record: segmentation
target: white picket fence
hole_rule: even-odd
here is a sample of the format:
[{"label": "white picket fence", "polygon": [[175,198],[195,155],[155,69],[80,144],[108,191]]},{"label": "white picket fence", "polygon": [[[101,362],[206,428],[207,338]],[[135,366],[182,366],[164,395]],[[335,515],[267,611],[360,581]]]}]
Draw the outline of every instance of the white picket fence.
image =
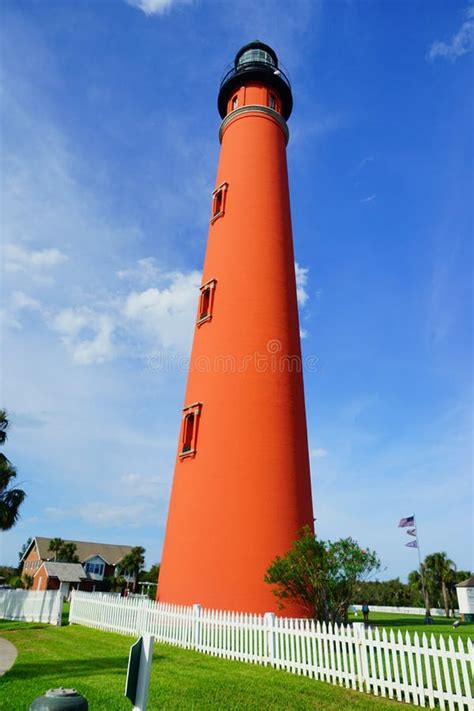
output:
[{"label": "white picket fence", "polygon": [[[411,607],[378,606],[369,604],[369,608],[371,612],[389,613],[411,615],[418,615],[425,616],[425,608]],[[440,608],[431,608],[430,611],[432,616],[436,616],[445,617],[445,610]],[[353,606],[356,611],[360,611],[363,605],[357,604]],[[459,610],[455,610],[455,616],[459,616]]]},{"label": "white picket fence", "polygon": [[61,625],[61,618],[63,601],[62,594],[58,591],[39,591],[17,590],[0,590],[0,618],[11,620],[34,622],[41,622],[56,625]]},{"label": "white picket fence", "polygon": [[451,711],[474,711],[472,680],[474,668],[474,649],[471,639],[465,645],[460,637],[455,644],[452,637],[421,636],[374,630],[364,630],[362,624],[352,627],[325,625],[302,619],[277,618],[271,613],[260,615],[206,610],[197,605],[187,607],[156,603],[145,598],[113,598],[97,593],[88,593],[73,591],[69,620],[73,623],[132,635],[151,634],[159,641],[225,658],[266,665],[358,690],[431,708],[438,707]]}]

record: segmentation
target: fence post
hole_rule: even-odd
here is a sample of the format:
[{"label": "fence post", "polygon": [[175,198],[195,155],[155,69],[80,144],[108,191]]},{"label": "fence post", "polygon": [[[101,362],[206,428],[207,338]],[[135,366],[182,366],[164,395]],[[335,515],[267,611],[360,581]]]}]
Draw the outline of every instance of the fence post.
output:
[{"label": "fence post", "polygon": [[265,629],[266,639],[267,657],[266,664],[275,665],[275,632],[274,630],[275,626],[276,614],[269,612],[264,614]]},{"label": "fence post", "polygon": [[200,604],[193,604],[193,626],[191,648],[198,649],[201,644],[202,618],[202,608]]},{"label": "fence post", "polygon": [[57,626],[61,626],[62,622],[63,598],[62,590],[58,590],[54,603],[53,608],[54,612],[52,616],[55,621],[52,623]]},{"label": "fence post", "polygon": [[354,624],[352,628],[354,635],[356,654],[357,672],[359,684],[359,690],[363,691],[365,685],[365,689],[368,693],[370,687],[369,680],[369,675],[367,651],[366,636],[365,629],[362,623]]},{"label": "fence post", "polygon": [[75,607],[75,591],[73,588],[70,593],[70,599],[69,620],[69,625],[71,625],[74,617]]},{"label": "fence post", "polygon": [[146,628],[146,620],[147,614],[145,605],[149,598],[132,598],[137,601],[136,631],[136,635],[142,635],[148,632]]}]

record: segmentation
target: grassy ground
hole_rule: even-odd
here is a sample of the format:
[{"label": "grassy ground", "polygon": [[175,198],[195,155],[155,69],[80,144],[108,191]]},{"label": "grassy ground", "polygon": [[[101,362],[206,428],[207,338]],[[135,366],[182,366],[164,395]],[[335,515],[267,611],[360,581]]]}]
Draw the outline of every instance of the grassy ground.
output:
[{"label": "grassy ground", "polygon": [[[224,660],[158,643],[155,647],[148,711],[189,710],[258,711],[264,710],[295,711],[317,710],[324,711],[377,711],[415,708],[411,705],[387,701],[303,677],[259,666]],[[34,698],[52,687],[73,686],[88,699],[90,711],[130,711],[131,704],[123,695],[129,648],[133,638],[73,625],[59,628],[35,623],[19,623],[0,621],[0,634],[16,645],[19,655],[13,668],[0,679],[0,708],[4,711],[26,711]]]},{"label": "grassy ground", "polygon": [[[459,627],[455,628],[452,627],[454,620],[449,618],[435,617],[433,625],[424,625],[424,616],[412,615],[405,615],[386,613],[370,612],[369,617],[369,622],[371,626],[379,628],[393,629],[396,634],[399,629],[403,634],[407,630],[412,637],[416,631],[419,635],[426,633],[429,637],[433,632],[436,636],[440,634],[447,635],[452,635],[455,640],[460,636],[466,641],[468,637],[474,640],[474,623],[461,623]],[[357,617],[352,614],[350,616],[350,621],[364,621],[360,612]]]}]

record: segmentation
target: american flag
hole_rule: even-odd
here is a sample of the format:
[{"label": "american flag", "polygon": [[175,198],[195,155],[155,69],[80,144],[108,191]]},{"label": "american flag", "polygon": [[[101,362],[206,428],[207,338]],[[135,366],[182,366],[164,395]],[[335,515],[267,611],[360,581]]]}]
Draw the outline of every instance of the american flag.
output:
[{"label": "american flag", "polygon": [[406,527],[413,526],[415,525],[415,521],[414,516],[409,516],[411,517],[402,518],[399,523],[397,527]]}]

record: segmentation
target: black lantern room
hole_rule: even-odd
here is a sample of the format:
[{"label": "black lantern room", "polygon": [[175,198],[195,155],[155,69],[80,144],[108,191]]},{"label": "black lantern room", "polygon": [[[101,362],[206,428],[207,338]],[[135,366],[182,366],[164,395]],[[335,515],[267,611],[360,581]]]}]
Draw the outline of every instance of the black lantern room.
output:
[{"label": "black lantern room", "polygon": [[221,82],[218,98],[218,109],[221,117],[225,118],[227,111],[227,102],[229,97],[241,84],[245,80],[262,82],[267,85],[274,88],[280,95],[282,106],[282,116],[288,120],[292,110],[293,102],[291,88],[289,80],[279,64],[277,56],[273,49],[259,40],[256,40],[245,45],[237,52],[233,65],[225,74]]}]

